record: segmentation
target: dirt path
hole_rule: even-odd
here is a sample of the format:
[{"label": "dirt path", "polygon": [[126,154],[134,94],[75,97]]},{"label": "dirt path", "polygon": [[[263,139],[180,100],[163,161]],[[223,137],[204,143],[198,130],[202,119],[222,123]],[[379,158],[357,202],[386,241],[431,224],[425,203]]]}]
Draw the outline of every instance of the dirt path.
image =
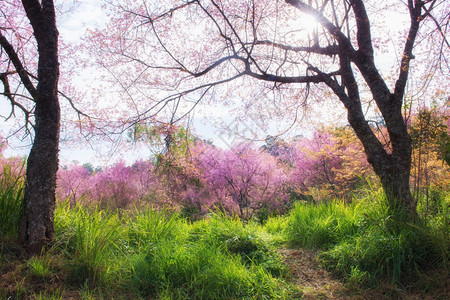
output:
[{"label": "dirt path", "polygon": [[388,284],[382,284],[375,289],[361,289],[351,290],[345,287],[343,283],[337,278],[323,268],[316,260],[317,252],[312,250],[304,249],[294,249],[282,248],[278,250],[283,256],[286,263],[290,268],[291,275],[290,279],[292,283],[299,286],[304,292],[303,300],[324,299],[347,300],[407,300],[445,300],[450,299],[450,277],[442,285],[442,289],[425,293],[414,293],[406,292]]},{"label": "dirt path", "polygon": [[304,249],[289,249],[283,248],[278,251],[283,255],[286,263],[291,267],[291,279],[293,283],[300,286],[303,290],[305,294],[303,299],[307,300],[312,299],[360,299],[362,298],[345,295],[347,292],[344,288],[343,284],[335,278],[328,272],[320,266],[316,260],[317,253],[315,251]]}]

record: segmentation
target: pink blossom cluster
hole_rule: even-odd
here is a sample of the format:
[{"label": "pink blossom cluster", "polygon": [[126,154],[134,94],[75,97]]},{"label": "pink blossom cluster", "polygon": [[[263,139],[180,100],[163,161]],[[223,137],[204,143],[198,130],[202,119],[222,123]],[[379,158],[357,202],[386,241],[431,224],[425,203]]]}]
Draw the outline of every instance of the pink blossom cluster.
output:
[{"label": "pink blossom cluster", "polygon": [[[111,207],[124,208],[134,205],[149,204],[156,206],[169,206],[187,211],[191,215],[201,215],[216,209],[248,219],[257,216],[262,212],[281,212],[286,210],[290,201],[301,199],[323,200],[328,197],[342,197],[347,191],[352,190],[360,179],[371,172],[361,146],[349,130],[340,128],[317,131],[311,138],[297,138],[290,142],[269,138],[265,147],[259,147],[249,144],[239,144],[227,150],[222,149],[201,141],[191,141],[185,146],[174,147],[174,150],[158,156],[156,162],[148,161],[137,161],[130,167],[123,162],[101,169],[93,170],[92,166],[81,166],[77,164],[59,167],[56,195],[60,201],[68,200],[73,204],[78,202],[98,204]],[[23,172],[23,160],[4,159],[0,154],[0,164],[9,164],[14,172]],[[0,141],[0,152],[3,145]]]},{"label": "pink blossom cluster", "polygon": [[198,207],[209,208],[215,207],[230,213],[236,213],[246,219],[251,218],[254,214],[264,208],[271,211],[283,209],[288,201],[288,196],[286,184],[287,178],[284,165],[280,164],[276,158],[268,153],[256,148],[249,144],[238,145],[229,150],[224,150],[198,142],[195,149],[197,159],[196,163],[202,171],[201,175],[202,189],[196,189],[191,186],[183,201],[191,205],[196,203]]},{"label": "pink blossom cluster", "polygon": [[59,199],[69,199],[73,203],[81,200],[123,208],[133,204],[150,203],[154,205],[168,205],[186,210],[191,214],[204,214],[211,210],[219,209],[229,214],[236,214],[245,219],[257,216],[261,211],[278,212],[286,210],[289,202],[299,197],[318,198],[322,200],[320,195],[313,193],[314,189],[323,191],[328,197],[343,196],[338,193],[353,187],[356,181],[370,171],[361,146],[354,137],[345,130],[332,131],[323,130],[315,133],[312,138],[298,138],[289,143],[282,141],[272,142],[268,147],[256,147],[250,144],[239,144],[226,151],[201,141],[193,142],[182,150],[169,152],[159,156],[156,163],[148,161],[137,161],[130,167],[121,162],[97,172],[92,172],[83,166],[75,165],[59,169],[57,194]]},{"label": "pink blossom cluster", "polygon": [[62,168],[58,171],[57,192],[58,199],[63,200],[68,200],[73,204],[78,201],[98,203],[120,208],[124,208],[139,201],[144,201],[153,191],[153,185],[156,180],[154,179],[153,166],[150,162],[138,161],[131,166],[127,166],[124,162],[120,162],[112,166],[96,172],[92,172],[84,166],[74,165]]}]

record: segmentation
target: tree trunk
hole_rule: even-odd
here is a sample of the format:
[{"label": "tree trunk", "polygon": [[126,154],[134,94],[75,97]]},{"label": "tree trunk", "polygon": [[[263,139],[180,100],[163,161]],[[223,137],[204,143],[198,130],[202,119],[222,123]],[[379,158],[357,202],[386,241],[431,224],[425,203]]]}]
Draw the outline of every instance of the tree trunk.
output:
[{"label": "tree trunk", "polygon": [[38,254],[54,241],[54,227],[53,220],[55,204],[56,175],[58,167],[59,137],[60,125],[60,109],[58,95],[59,64],[58,59],[58,33],[56,25],[55,11],[53,1],[21,0],[33,28],[38,47],[38,83],[34,99],[36,103],[35,110],[35,133],[34,142],[29,155],[27,164],[25,193],[23,205],[23,210],[20,223],[18,240],[25,248],[30,255]]},{"label": "tree trunk", "polygon": [[59,119],[59,106],[58,99],[56,96],[52,99],[48,99],[45,104],[36,105],[36,114],[35,139],[27,161],[25,194],[23,206],[23,211],[20,223],[19,232],[19,243],[25,247],[28,253],[33,254],[38,254],[54,241],[54,229],[53,218],[55,202],[56,174],[58,167]]},{"label": "tree trunk", "polygon": [[[390,155],[390,160],[376,163],[378,165],[383,164],[382,171],[380,172],[376,172],[380,180],[390,206],[391,210],[396,211],[404,211],[414,218],[417,214],[416,209],[416,203],[413,199],[410,189],[410,166],[403,162],[399,161],[400,158],[396,159]],[[404,155],[403,160],[409,160],[408,156]],[[379,165],[376,169],[380,169]]]},{"label": "tree trunk", "polygon": [[404,211],[414,218],[417,214],[416,209],[416,203],[413,199],[410,189],[410,181],[411,159],[412,148],[410,135],[407,131],[407,127],[401,115],[401,109],[394,109],[390,112],[390,116],[384,118],[390,120],[387,126],[391,144],[392,152],[388,153],[384,147],[374,134],[368,123],[363,117],[362,111],[359,105],[354,105],[348,110],[349,114],[349,122],[364,146],[368,161],[373,168],[380,181],[387,198],[391,211]]}]

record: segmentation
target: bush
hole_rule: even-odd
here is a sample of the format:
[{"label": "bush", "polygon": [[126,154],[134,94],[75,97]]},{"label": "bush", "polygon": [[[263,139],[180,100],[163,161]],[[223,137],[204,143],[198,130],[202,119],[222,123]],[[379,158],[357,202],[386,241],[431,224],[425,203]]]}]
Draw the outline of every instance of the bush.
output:
[{"label": "bush", "polygon": [[371,285],[381,280],[387,280],[396,285],[403,285],[414,282],[423,277],[424,272],[428,270],[443,269],[447,272],[449,268],[450,232],[450,226],[448,214],[448,203],[441,203],[441,213],[432,216],[422,217],[420,221],[414,223],[400,212],[393,215],[383,197],[374,197],[369,203],[367,199],[355,204],[345,206],[339,203],[313,205],[309,204],[298,204],[290,214],[287,235],[289,242],[311,248],[318,248],[322,250],[318,259],[329,269],[336,272],[345,277],[347,281],[351,283]]}]

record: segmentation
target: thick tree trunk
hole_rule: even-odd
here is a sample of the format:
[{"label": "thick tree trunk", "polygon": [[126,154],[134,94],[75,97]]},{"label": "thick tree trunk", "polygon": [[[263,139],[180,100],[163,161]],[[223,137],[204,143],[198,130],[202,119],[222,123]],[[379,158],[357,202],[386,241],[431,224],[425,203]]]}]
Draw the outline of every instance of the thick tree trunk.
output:
[{"label": "thick tree trunk", "polygon": [[407,131],[407,127],[400,113],[398,111],[398,116],[396,121],[387,126],[390,138],[392,153],[388,154],[381,160],[375,160],[371,163],[380,180],[391,208],[397,210],[404,210],[414,217],[416,216],[416,204],[412,196],[410,188],[411,156],[412,152],[411,139]]},{"label": "thick tree trunk", "polygon": [[34,143],[29,155],[27,163],[25,195],[23,206],[23,210],[19,230],[19,243],[23,245],[29,254],[38,254],[54,241],[54,232],[53,215],[55,203],[56,174],[58,167],[59,114],[59,106],[57,96],[52,99],[48,99],[45,104],[42,104],[36,107],[36,115],[35,138]]},{"label": "thick tree trunk", "polygon": [[58,34],[53,1],[22,0],[22,2],[32,26],[38,46],[38,83],[34,99],[36,103],[35,112],[35,136],[33,145],[29,155],[27,165],[25,195],[23,205],[23,211],[20,223],[18,242],[25,247],[29,254],[38,254],[54,241],[54,229],[53,218],[55,203],[56,174],[58,167],[59,135],[60,127],[60,109],[58,95],[59,66],[58,59]]},{"label": "thick tree trunk", "polygon": [[391,209],[397,211],[403,210],[413,217],[417,215],[416,208],[416,204],[413,199],[410,189],[411,151],[411,139],[406,126],[399,109],[390,115],[396,115],[396,121],[387,123],[387,127],[391,142],[392,152],[389,154],[374,134],[368,123],[363,117],[362,111],[359,105],[355,105],[348,110],[349,114],[349,121],[352,127],[363,144],[368,161],[370,163],[379,179],[384,190]]}]

